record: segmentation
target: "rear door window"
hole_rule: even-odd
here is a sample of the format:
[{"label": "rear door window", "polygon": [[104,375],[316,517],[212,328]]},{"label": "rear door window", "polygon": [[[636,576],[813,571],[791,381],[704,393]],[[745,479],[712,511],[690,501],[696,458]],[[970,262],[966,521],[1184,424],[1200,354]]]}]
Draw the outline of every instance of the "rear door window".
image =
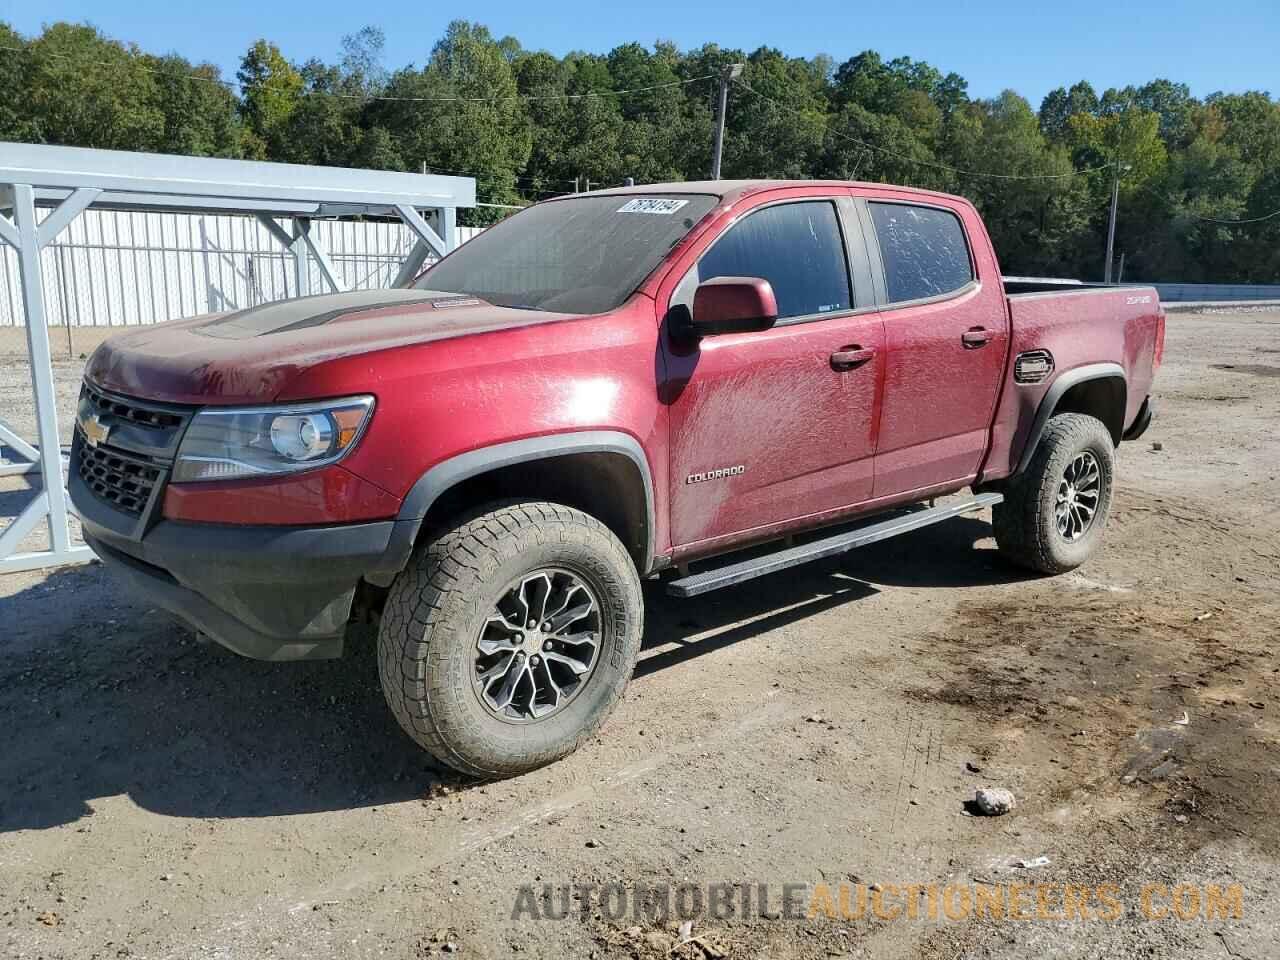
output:
[{"label": "rear door window", "polygon": [[778,204],[753,211],[728,230],[703,256],[681,286],[690,298],[695,285],[720,276],[763,277],[772,285],[781,319],[850,310],[851,290],[846,254],[834,202],[820,200]]},{"label": "rear door window", "polygon": [[963,228],[958,217],[952,212],[938,208],[896,203],[871,202],[868,206],[875,225],[884,270],[887,296],[891,304],[940,296],[959,290],[973,280],[972,263]]}]

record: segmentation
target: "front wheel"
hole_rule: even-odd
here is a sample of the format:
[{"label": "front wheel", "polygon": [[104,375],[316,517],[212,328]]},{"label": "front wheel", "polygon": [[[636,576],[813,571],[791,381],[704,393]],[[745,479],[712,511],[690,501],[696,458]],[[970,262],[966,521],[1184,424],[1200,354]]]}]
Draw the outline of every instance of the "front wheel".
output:
[{"label": "front wheel", "polygon": [[1004,501],[993,508],[994,533],[1000,552],[1014,563],[1041,572],[1055,574],[1074,569],[1086,561],[1099,546],[1111,503],[1114,475],[1114,444],[1105,424],[1088,415],[1068,413],[1052,416],[1027,469],[1007,484]]},{"label": "front wheel", "polygon": [[623,545],[603,524],[581,511],[543,501],[494,505],[422,547],[393,584],[383,614],[378,640],[379,672],[386,699],[404,731],[438,760],[466,775],[488,778],[517,775],[565,756],[599,728],[619,700],[638,657],[643,621],[639,576]]}]

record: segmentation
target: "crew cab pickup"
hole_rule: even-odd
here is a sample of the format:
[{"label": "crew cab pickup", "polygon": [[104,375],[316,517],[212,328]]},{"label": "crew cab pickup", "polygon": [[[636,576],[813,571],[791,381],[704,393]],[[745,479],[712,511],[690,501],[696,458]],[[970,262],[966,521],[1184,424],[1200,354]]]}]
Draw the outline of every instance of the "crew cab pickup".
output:
[{"label": "crew cab pickup", "polygon": [[1148,428],[1152,380],[1163,351],[1164,315],[1153,288],[1004,282],[978,211],[963,198],[880,184],[724,180],[601,191],[542,202],[487,230],[427,269],[409,287],[308,297],[134,330],[107,340],[87,362],[70,470],[71,497],[96,554],[160,605],[235,652],[265,660],[340,656],[353,617],[376,618],[379,674],[390,707],[409,736],[447,765],[481,778],[516,774],[565,755],[602,724],[626,686],[641,647],[643,577],[662,577],[674,597],[697,595],[989,505],[998,547],[1012,562],[1049,574],[1079,566],[1099,545],[1112,496],[1115,446]]}]

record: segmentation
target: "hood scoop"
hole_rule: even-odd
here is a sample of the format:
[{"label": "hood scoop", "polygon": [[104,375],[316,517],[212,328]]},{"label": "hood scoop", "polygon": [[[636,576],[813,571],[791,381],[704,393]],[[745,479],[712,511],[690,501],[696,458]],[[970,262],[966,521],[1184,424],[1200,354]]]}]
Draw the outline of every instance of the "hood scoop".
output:
[{"label": "hood scoop", "polygon": [[447,296],[434,299],[428,301],[433,308],[438,310],[458,307],[473,306],[478,306],[487,302],[475,297],[463,295],[456,296]]},{"label": "hood scoop", "polygon": [[480,305],[484,302],[474,297],[442,296],[437,291],[376,289],[349,293],[320,295],[269,303],[220,316],[191,329],[193,333],[217,339],[240,340],[322,326],[354,314],[377,310],[401,308]]}]

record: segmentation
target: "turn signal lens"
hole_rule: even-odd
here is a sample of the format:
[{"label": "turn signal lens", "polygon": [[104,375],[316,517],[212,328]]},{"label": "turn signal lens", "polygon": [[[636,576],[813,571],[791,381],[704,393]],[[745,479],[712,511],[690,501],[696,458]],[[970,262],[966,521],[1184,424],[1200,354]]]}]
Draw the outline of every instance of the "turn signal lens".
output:
[{"label": "turn signal lens", "polygon": [[359,433],[365,418],[365,411],[354,408],[332,410],[332,418],[337,425],[338,431],[336,441],[338,449],[344,449],[355,440]]}]

